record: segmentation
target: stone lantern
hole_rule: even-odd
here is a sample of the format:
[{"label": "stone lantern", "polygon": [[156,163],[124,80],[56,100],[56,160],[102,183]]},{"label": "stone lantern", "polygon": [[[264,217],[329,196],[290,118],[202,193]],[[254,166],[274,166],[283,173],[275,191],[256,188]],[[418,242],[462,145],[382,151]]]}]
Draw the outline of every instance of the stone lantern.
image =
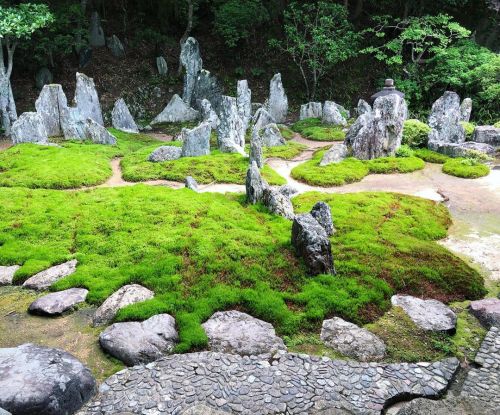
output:
[{"label": "stone lantern", "polygon": [[371,105],[372,103],[372,106],[376,99],[382,96],[385,96],[393,94],[399,95],[402,99],[406,95],[400,91],[396,90],[393,79],[386,79],[385,82],[384,87],[378,92],[374,94],[370,97]]}]

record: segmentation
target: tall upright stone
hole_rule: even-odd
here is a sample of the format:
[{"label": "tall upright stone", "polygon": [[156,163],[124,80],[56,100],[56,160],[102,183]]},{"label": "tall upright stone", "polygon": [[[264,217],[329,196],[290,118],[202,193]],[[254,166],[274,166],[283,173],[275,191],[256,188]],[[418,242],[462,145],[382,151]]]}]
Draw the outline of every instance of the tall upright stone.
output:
[{"label": "tall upright stone", "polygon": [[263,144],[261,135],[259,130],[253,129],[250,144],[250,165],[254,162],[257,164],[258,168],[262,168],[264,166],[264,162],[262,146]]},{"label": "tall upright stone", "polygon": [[43,119],[41,115],[36,112],[25,112],[16,120],[12,126],[11,133],[11,139],[14,144],[25,143],[48,144],[48,138]]},{"label": "tall upright stone", "polygon": [[103,29],[101,25],[101,20],[98,12],[93,12],[91,16],[89,34],[89,42],[92,47],[102,47],[106,45],[106,41]]},{"label": "tall upright stone", "polygon": [[258,109],[254,115],[252,120],[253,124],[253,129],[258,131],[270,124],[276,124],[276,121],[266,109],[262,107]]},{"label": "tall upright stone", "polygon": [[243,129],[245,133],[248,128],[251,118],[252,111],[251,94],[251,90],[249,89],[247,80],[240,80],[237,84],[237,100],[238,112],[243,124]]},{"label": "tall upright stone", "polygon": [[217,114],[219,113],[223,92],[223,88],[216,76],[209,71],[204,69],[201,69],[196,78],[190,105],[197,110],[201,112],[201,102],[205,99],[209,101],[212,107]]},{"label": "tall upright stone", "polygon": [[158,56],[156,59],[156,64],[158,72],[159,75],[164,76],[168,74],[168,66],[167,62],[163,56]]},{"label": "tall upright stone", "polygon": [[80,114],[81,118],[85,120],[89,118],[96,122],[99,125],[103,126],[104,124],[100,102],[94,82],[94,80],[82,73],[76,73],[76,88],[74,100],[74,103]]},{"label": "tall upright stone", "polygon": [[372,108],[369,103],[362,99],[359,99],[357,106],[357,112],[358,116],[360,116],[366,113],[368,113],[372,111]]},{"label": "tall upright stone", "polygon": [[323,110],[323,106],[321,102],[309,102],[309,103],[301,105],[300,112],[300,120],[302,120],[310,118],[321,118],[322,116]]},{"label": "tall upright stone", "polygon": [[341,111],[341,107],[333,101],[326,101],[323,106],[322,121],[325,124],[345,126],[347,125],[347,121]]},{"label": "tall upright stone", "polygon": [[460,98],[456,92],[446,91],[439,99],[435,101],[432,107],[428,122],[431,129],[429,133],[429,142],[463,143],[465,140],[465,133],[464,129],[460,123],[461,118],[460,103]]},{"label": "tall upright stone", "polygon": [[35,107],[38,114],[42,117],[46,132],[49,137],[57,137],[63,135],[61,124],[61,113],[67,106],[67,99],[61,85],[54,84],[44,86],[38,98],[35,103]]},{"label": "tall upright stone", "polygon": [[113,127],[117,129],[125,132],[134,133],[139,133],[139,130],[123,98],[119,98],[115,103],[112,113],[112,123]]},{"label": "tall upright stone", "polygon": [[217,129],[218,137],[218,147],[220,151],[227,153],[237,153],[244,154],[245,136],[243,122],[239,115],[237,101],[235,97],[223,96],[222,99],[221,110],[219,116],[219,125]]},{"label": "tall upright stone", "polygon": [[264,195],[264,190],[268,188],[268,184],[261,176],[257,163],[254,160],[247,171],[246,180],[246,196],[248,203],[255,204],[263,201]]},{"label": "tall upright stone", "polygon": [[472,99],[470,98],[465,98],[462,102],[460,106],[460,121],[463,122],[469,122],[472,110]]},{"label": "tall upright stone", "polygon": [[203,63],[200,52],[199,44],[195,38],[189,37],[182,46],[180,57],[181,63],[185,70],[184,82],[183,99],[188,105],[192,105],[193,93],[198,75],[202,68]]},{"label": "tall upright stone", "polygon": [[182,149],[182,157],[193,157],[206,155],[210,155],[210,144],[211,126],[209,122],[204,122],[192,129],[183,128],[181,134],[183,144]]},{"label": "tall upright stone", "polygon": [[268,111],[277,123],[281,123],[285,122],[288,111],[288,99],[284,88],[282,83],[281,74],[279,73],[274,76],[270,82],[270,92],[269,99],[267,105]]},{"label": "tall upright stone", "polygon": [[203,121],[206,122],[210,123],[211,126],[213,130],[217,129],[217,128],[219,124],[219,118],[215,111],[214,111],[210,102],[208,99],[203,99],[200,104],[200,110],[202,117]]}]

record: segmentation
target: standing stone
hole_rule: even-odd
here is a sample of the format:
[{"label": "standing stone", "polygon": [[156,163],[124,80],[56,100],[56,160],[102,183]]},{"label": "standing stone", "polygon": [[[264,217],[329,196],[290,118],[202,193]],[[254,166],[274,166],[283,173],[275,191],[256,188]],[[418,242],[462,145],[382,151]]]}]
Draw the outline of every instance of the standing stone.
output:
[{"label": "standing stone", "polygon": [[185,180],[185,187],[193,191],[198,193],[199,191],[198,184],[196,180],[191,176],[187,176]]},{"label": "standing stone", "polygon": [[74,100],[75,105],[78,110],[81,119],[86,120],[88,117],[98,124],[102,126],[104,125],[101,107],[95,85],[93,79],[82,73],[76,73],[76,88]]},{"label": "standing stone", "polygon": [[158,72],[158,74],[162,76],[166,76],[168,73],[168,66],[167,62],[163,56],[160,56],[156,58],[156,64]]},{"label": "standing stone", "polygon": [[302,120],[310,118],[322,118],[323,111],[323,107],[322,103],[318,102],[309,102],[309,103],[301,105],[300,112],[300,120]]},{"label": "standing stone", "polygon": [[251,90],[249,89],[247,80],[240,80],[237,84],[237,101],[238,111],[239,115],[242,120],[243,124],[243,131],[246,132],[248,128],[251,118],[252,111],[251,96]]},{"label": "standing stone", "polygon": [[362,99],[358,100],[357,111],[358,116],[368,113],[372,111],[372,108],[369,103]]},{"label": "standing stone", "polygon": [[258,131],[270,124],[276,124],[276,121],[266,109],[262,107],[257,110],[253,117],[252,121],[254,130]]},{"label": "standing stone", "polygon": [[286,144],[286,140],[283,137],[278,126],[272,123],[267,125],[260,130],[258,134],[260,135],[262,144],[264,146],[271,147],[282,146]]},{"label": "standing stone", "polygon": [[500,128],[492,126],[477,126],[474,131],[473,136],[473,142],[488,144],[494,146],[500,146]]},{"label": "standing stone", "polygon": [[89,35],[89,42],[92,47],[101,47],[105,46],[105,37],[104,32],[101,25],[101,20],[99,15],[97,12],[93,12],[91,16]]},{"label": "standing stone", "polygon": [[335,125],[346,126],[347,122],[345,118],[342,114],[340,110],[340,106],[335,103],[336,102],[330,101],[326,101],[323,107],[322,122],[325,124],[330,124]]},{"label": "standing stone", "polygon": [[213,130],[216,130],[219,125],[219,118],[216,113],[212,108],[210,101],[207,99],[203,99],[200,104],[200,111],[204,122],[208,122]]},{"label": "standing stone", "polygon": [[11,266],[0,266],[0,286],[7,285],[11,285],[13,281],[14,276],[16,272],[20,267],[19,265],[15,265]]},{"label": "standing stone", "polygon": [[259,169],[264,167],[264,163],[262,144],[262,138],[260,133],[253,128],[250,144],[250,163],[255,162]]},{"label": "standing stone", "polygon": [[290,220],[293,220],[295,216],[292,201],[291,203],[290,197],[282,193],[279,189],[275,189],[268,187],[264,189],[263,198],[263,202],[270,212],[283,217]]},{"label": "standing stone", "polygon": [[327,235],[331,236],[335,233],[335,229],[333,223],[330,206],[324,202],[317,202],[313,207],[310,213],[318,222],[324,229]]},{"label": "standing stone", "polygon": [[183,143],[181,157],[194,157],[208,155],[210,154],[210,145],[211,127],[208,122],[204,122],[192,129],[183,128],[181,134],[181,139]]},{"label": "standing stone", "polygon": [[269,100],[267,106],[268,111],[277,123],[281,123],[285,122],[287,116],[288,110],[288,99],[286,94],[282,83],[281,74],[279,73],[274,76],[270,82],[270,93]]},{"label": "standing stone", "polygon": [[58,265],[52,267],[46,270],[42,271],[38,273],[26,280],[23,284],[23,288],[26,288],[36,290],[45,290],[49,288],[52,284],[61,279],[72,274],[76,271],[77,262],[78,261],[74,259]]},{"label": "standing stone", "polygon": [[111,52],[112,55],[117,58],[121,58],[125,57],[125,50],[123,45],[121,41],[116,35],[113,35],[107,39],[107,46]]},{"label": "standing stone", "polygon": [[174,122],[183,122],[194,121],[199,118],[199,112],[188,106],[185,101],[176,94],[172,98],[168,104],[160,114],[156,116],[154,120],[151,123],[151,125]]},{"label": "standing stone", "polygon": [[51,72],[48,68],[44,67],[40,69],[36,72],[35,79],[36,86],[38,90],[42,90],[42,89],[45,85],[52,84],[53,80],[53,76]]},{"label": "standing stone", "polygon": [[292,244],[299,256],[303,258],[307,267],[309,274],[313,276],[321,274],[330,274],[335,275],[335,271],[329,238],[325,230],[311,214],[304,214],[300,215],[296,215],[292,227]]},{"label": "standing stone", "polygon": [[178,147],[174,146],[161,146],[153,151],[148,157],[148,161],[153,162],[160,162],[176,160],[180,158],[182,153],[182,149]]},{"label": "standing stone", "polygon": [[125,132],[132,133],[139,133],[139,130],[123,98],[119,98],[115,103],[112,113],[112,124],[114,128]]},{"label": "standing stone", "polygon": [[245,136],[243,120],[239,116],[238,108],[236,98],[223,95],[221,109],[219,116],[219,125],[217,130],[218,138],[218,147],[221,152],[228,153],[239,153],[244,154]]},{"label": "standing stone", "polygon": [[192,105],[193,93],[198,75],[202,68],[203,63],[201,57],[199,45],[196,39],[189,37],[182,46],[180,57],[181,63],[185,70],[184,82],[183,99],[188,105]]},{"label": "standing stone", "polygon": [[443,96],[436,100],[432,106],[431,112],[428,121],[431,130],[429,133],[429,141],[437,141],[451,143],[463,143],[465,140],[465,132],[463,127],[460,123],[461,116],[460,105],[460,97],[454,92],[446,91]]},{"label": "standing stone", "polygon": [[336,351],[353,358],[365,362],[380,360],[384,358],[386,349],[384,342],[374,334],[363,328],[361,328],[340,318],[336,317],[332,319],[323,321],[321,332],[321,339],[327,346],[332,348]]},{"label": "standing stone", "polygon": [[88,290],[80,288],[72,288],[65,290],[51,293],[37,299],[30,305],[28,311],[32,314],[53,316],[61,314],[69,310],[73,309],[76,305],[85,301],[88,294]]},{"label": "standing stone", "polygon": [[247,171],[246,180],[246,198],[249,203],[254,204],[261,202],[263,199],[264,191],[268,186],[267,182],[262,178],[257,164],[255,161],[252,161],[250,166]]},{"label": "standing stone", "polygon": [[320,166],[326,166],[330,164],[340,163],[342,161],[348,156],[348,150],[346,144],[335,144],[324,154],[320,162]]},{"label": "standing stone", "polygon": [[63,132],[65,140],[70,140],[74,139],[79,140],[84,140],[87,138],[86,129],[86,124],[85,120],[81,118],[81,115],[78,108],[67,107],[62,109],[61,114],[61,128]]},{"label": "standing stone", "polygon": [[86,137],[96,144],[111,145],[116,145],[117,141],[116,142],[116,137],[111,134],[107,129],[93,120],[89,118],[86,123]]},{"label": "standing stone", "polygon": [[215,75],[211,74],[208,70],[203,69],[197,74],[193,95],[191,101],[191,105],[197,110],[201,111],[201,102],[205,99],[209,101],[212,107],[217,114],[219,113],[223,94],[223,88]]},{"label": "standing stone", "polygon": [[48,136],[45,128],[44,121],[41,115],[35,112],[25,112],[15,121],[11,128],[11,139],[14,144],[25,143],[48,144]]},{"label": "standing stone", "polygon": [[35,107],[37,112],[42,118],[48,137],[58,137],[63,135],[61,124],[61,113],[67,106],[67,99],[61,85],[55,84],[45,85],[35,103]]},{"label": "standing stone", "polygon": [[79,55],[79,68],[82,69],[86,67],[90,62],[92,59],[93,53],[93,49],[90,47],[85,47],[80,50]]},{"label": "standing stone", "polygon": [[460,121],[463,122],[469,122],[472,110],[472,99],[470,98],[465,98],[460,106]]}]

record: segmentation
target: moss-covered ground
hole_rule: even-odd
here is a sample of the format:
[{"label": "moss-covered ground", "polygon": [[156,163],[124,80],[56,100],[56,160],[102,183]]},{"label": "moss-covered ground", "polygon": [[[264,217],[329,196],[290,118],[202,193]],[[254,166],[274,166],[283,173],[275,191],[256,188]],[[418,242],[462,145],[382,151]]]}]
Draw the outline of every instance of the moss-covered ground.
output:
[{"label": "moss-covered ground", "polygon": [[447,174],[461,178],[472,179],[478,178],[486,176],[490,173],[490,168],[479,160],[468,158],[449,158],[443,165],[442,171]]},{"label": "moss-covered ground", "polygon": [[306,138],[315,141],[343,141],[345,138],[345,133],[342,126],[335,126],[323,124],[320,118],[306,118],[308,119],[301,120],[292,125],[291,129]]}]

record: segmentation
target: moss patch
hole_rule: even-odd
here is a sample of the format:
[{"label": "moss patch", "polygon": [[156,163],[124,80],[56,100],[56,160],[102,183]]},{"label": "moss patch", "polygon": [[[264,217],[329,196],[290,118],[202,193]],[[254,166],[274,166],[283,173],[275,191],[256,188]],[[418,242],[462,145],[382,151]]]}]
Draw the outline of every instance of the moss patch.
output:
[{"label": "moss patch", "polygon": [[303,151],[307,150],[307,146],[296,142],[288,142],[282,146],[268,147],[264,147],[263,152],[264,158],[278,158],[287,160],[291,160],[300,155]]},{"label": "moss patch", "polygon": [[342,126],[335,126],[323,124],[320,118],[309,118],[297,122],[292,126],[292,130],[300,134],[306,138],[315,141],[343,141],[345,138],[345,133]]},{"label": "moss patch", "polygon": [[449,158],[443,165],[442,171],[447,174],[458,177],[463,178],[473,179],[486,176],[490,173],[490,168],[486,165],[477,160],[469,158]]},{"label": "moss patch", "polygon": [[291,140],[294,136],[295,134],[293,130],[287,126],[282,124],[281,123],[278,127],[284,139],[288,141],[289,140]]},{"label": "moss patch", "polygon": [[414,148],[421,147],[425,147],[428,142],[428,135],[431,129],[427,124],[420,121],[416,119],[409,119],[404,122],[403,135],[402,139],[402,143]]},{"label": "moss patch", "polygon": [[414,153],[416,157],[420,158],[426,162],[438,164],[442,164],[446,162],[446,161],[450,159],[450,157],[433,151],[429,149],[425,148],[420,148],[418,149],[414,149]]}]

